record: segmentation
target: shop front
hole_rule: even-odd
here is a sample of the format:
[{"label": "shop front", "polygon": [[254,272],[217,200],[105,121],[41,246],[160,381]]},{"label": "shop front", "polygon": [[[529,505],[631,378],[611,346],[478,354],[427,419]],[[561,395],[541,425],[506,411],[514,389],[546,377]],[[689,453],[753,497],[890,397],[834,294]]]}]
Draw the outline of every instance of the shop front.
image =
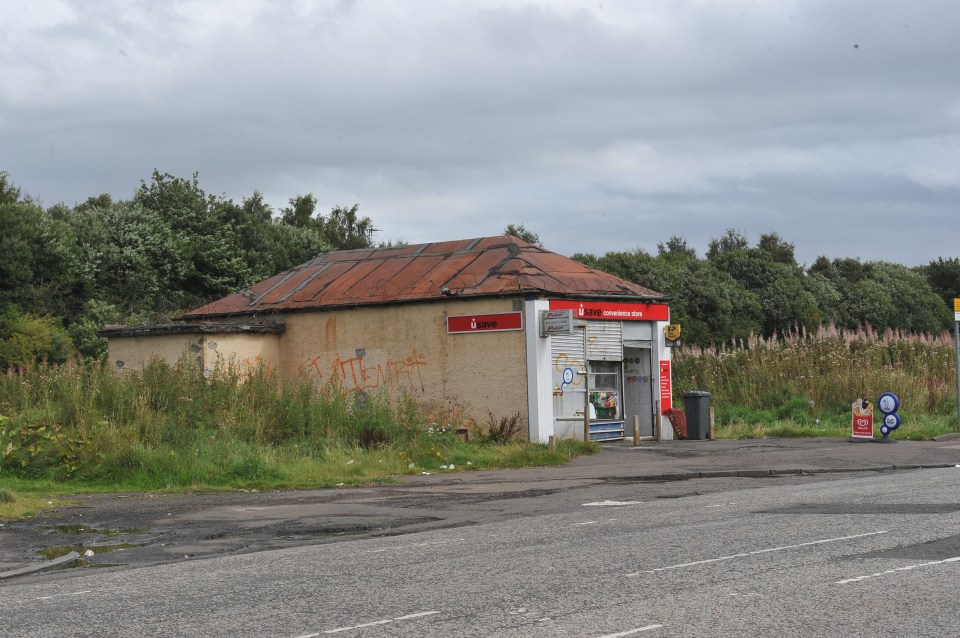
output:
[{"label": "shop front", "polygon": [[[638,425],[640,437],[654,437],[663,423],[663,411],[670,407],[670,353],[663,336],[664,328],[669,322],[669,307],[664,304],[594,301],[549,300],[549,311],[570,311],[572,329],[548,335],[552,393],[553,435],[559,438],[583,438],[584,410],[588,412],[590,440],[614,440],[633,435],[634,424]],[[669,426],[662,433],[669,437]]]}]

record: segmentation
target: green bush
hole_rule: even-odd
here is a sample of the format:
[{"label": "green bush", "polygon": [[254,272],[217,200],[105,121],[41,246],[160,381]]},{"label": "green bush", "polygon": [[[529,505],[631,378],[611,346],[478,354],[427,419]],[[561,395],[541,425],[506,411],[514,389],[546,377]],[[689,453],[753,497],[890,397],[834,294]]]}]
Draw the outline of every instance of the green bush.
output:
[{"label": "green bush", "polygon": [[21,313],[14,305],[8,305],[0,309],[0,372],[13,368],[23,368],[38,360],[53,363],[63,363],[76,353],[72,339],[62,326],[59,320],[49,316],[40,317]]},{"label": "green bush", "polygon": [[0,415],[0,467],[16,475],[32,478],[47,477],[62,479],[68,477],[78,470],[83,441],[76,433],[62,427],[41,411],[32,411],[12,419]]}]

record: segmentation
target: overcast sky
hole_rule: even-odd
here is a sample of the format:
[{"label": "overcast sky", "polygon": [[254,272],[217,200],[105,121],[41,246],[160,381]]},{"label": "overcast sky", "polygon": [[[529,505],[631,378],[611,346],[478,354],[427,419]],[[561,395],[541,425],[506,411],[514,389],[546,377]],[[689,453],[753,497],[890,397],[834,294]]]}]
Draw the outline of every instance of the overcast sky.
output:
[{"label": "overcast sky", "polygon": [[522,223],[558,253],[649,249],[673,235],[684,236],[702,255],[709,240],[733,226],[752,240],[773,229],[796,245],[799,261],[809,264],[819,255],[887,260],[912,265],[960,255],[960,8],[958,0],[761,0],[505,1],[57,0],[0,0],[0,172],[44,204],[75,204],[104,191],[124,200],[156,169],[186,178],[197,171],[204,190],[239,200],[258,190],[278,209],[296,194],[315,193],[321,210],[357,203],[381,231],[376,237],[417,243],[500,234],[508,223]]}]

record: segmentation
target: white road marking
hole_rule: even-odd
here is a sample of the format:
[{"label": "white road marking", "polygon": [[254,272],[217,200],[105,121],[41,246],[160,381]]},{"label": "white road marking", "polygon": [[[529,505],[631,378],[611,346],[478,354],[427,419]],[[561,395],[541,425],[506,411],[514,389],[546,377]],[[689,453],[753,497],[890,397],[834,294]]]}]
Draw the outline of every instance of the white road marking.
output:
[{"label": "white road marking", "polygon": [[381,625],[389,624],[395,622],[416,619],[441,613],[438,611],[424,611],[410,614],[390,619],[379,620],[352,626],[342,627],[326,630],[320,632],[298,636],[297,638],[315,638],[324,634],[333,634]]},{"label": "white road marking", "polygon": [[705,507],[709,508],[713,508],[722,507],[730,505],[735,505],[738,503],[734,502],[730,502],[728,503],[724,503],[709,505]]},{"label": "white road marking", "polygon": [[573,524],[573,526],[578,526],[591,525],[599,523],[599,521],[585,521],[587,522],[582,522]]},{"label": "white road marking", "polygon": [[586,503],[582,505],[586,507],[619,507],[631,505],[642,504],[646,502],[632,501],[621,501],[603,500],[605,501]]},{"label": "white road marking", "polygon": [[934,561],[906,566],[872,574],[855,577],[838,581],[834,584],[845,584],[857,582],[873,578],[896,573],[925,567],[957,562],[960,561],[960,556],[938,561]]},{"label": "white road marking", "polygon": [[862,534],[833,538],[817,540],[793,545],[770,548],[720,557],[667,566],[649,570],[627,574],[626,577],[634,577],[643,574],[650,574],[665,571],[725,561],[734,559],[804,547],[834,542],[838,542],[888,533],[887,531],[877,531]]},{"label": "white road marking", "polygon": [[662,624],[655,624],[629,630],[622,632],[601,636],[598,638],[620,638],[655,629],[662,627]]}]

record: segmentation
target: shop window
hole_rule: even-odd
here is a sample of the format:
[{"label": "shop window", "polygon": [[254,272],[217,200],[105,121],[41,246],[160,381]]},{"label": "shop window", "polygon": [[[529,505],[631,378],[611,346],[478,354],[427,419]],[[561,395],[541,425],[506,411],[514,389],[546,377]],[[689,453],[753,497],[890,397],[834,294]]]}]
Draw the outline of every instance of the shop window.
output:
[{"label": "shop window", "polygon": [[597,420],[617,420],[622,419],[621,394],[621,362],[590,361],[589,368],[590,403],[594,406]]}]

